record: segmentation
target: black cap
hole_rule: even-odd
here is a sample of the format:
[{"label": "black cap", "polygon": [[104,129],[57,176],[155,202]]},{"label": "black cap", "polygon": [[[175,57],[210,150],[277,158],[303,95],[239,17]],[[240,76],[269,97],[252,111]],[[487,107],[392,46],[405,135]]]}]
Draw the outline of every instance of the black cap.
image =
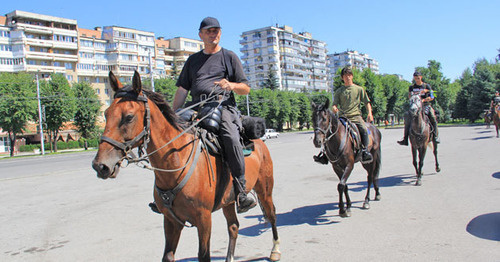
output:
[{"label": "black cap", "polygon": [[220,28],[220,25],[217,19],[213,17],[207,17],[203,19],[200,25],[199,30],[213,28]]},{"label": "black cap", "polygon": [[422,75],[419,71],[415,71],[413,74],[413,76],[422,76]]}]

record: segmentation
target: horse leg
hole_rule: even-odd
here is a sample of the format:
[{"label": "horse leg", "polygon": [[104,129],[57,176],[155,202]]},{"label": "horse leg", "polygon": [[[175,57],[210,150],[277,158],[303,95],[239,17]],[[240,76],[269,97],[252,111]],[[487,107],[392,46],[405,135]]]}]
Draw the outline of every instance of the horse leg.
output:
[{"label": "horse leg", "polygon": [[418,166],[418,177],[416,185],[418,186],[422,185],[421,179],[423,175],[422,171],[424,163],[424,161],[426,153],[426,149],[427,145],[424,145],[423,147],[418,150],[419,161]]},{"label": "horse leg", "polygon": [[433,142],[433,152],[435,160],[435,168],[436,172],[440,172],[440,169],[438,159],[437,152],[438,154],[437,148],[438,144],[434,141]]},{"label": "horse leg", "polygon": [[162,261],[163,262],[168,262],[175,261],[174,255],[177,247],[183,226],[177,223],[170,220],[165,216],[164,217],[164,225],[165,247],[163,256]]},{"label": "horse leg", "polygon": [[339,201],[339,216],[342,217],[347,217],[351,215],[346,212],[346,210],[344,204],[343,198],[344,194],[345,194],[347,198],[348,194],[344,193],[346,192],[346,188],[347,186],[346,182],[352,171],[353,165],[353,163],[349,163],[345,168],[344,170],[336,169],[335,170],[335,171],[340,178],[340,181],[338,185]]},{"label": "horse leg", "polygon": [[201,262],[205,262],[210,261],[210,247],[211,227],[212,221],[211,212],[206,210],[201,211],[199,221],[201,222],[197,225],[199,242],[198,260]]},{"label": "horse leg", "polygon": [[[365,209],[369,209],[370,207],[369,200],[370,202],[370,192],[371,186],[373,182],[373,178],[372,173],[370,169],[372,169],[373,168],[369,168],[367,179],[367,191],[364,202],[362,208]],[[372,164],[369,165],[372,166]]]},{"label": "horse leg", "polygon": [[346,184],[344,189],[344,193],[346,198],[346,216],[349,217],[351,216],[351,205],[352,205],[350,197],[348,193],[348,185]]},{"label": "horse leg", "polygon": [[376,195],[374,200],[378,201],[381,200],[381,195],[379,189],[379,183],[378,185],[379,176],[381,165],[381,148],[379,147],[376,154],[376,159],[374,155],[374,162],[373,160],[374,165],[374,169],[372,173],[372,175],[373,183]]},{"label": "horse leg", "polygon": [[239,223],[236,215],[235,208],[235,204],[233,203],[229,205],[224,207],[223,206],[223,211],[224,215],[226,218],[228,228],[229,238],[228,252],[226,258],[226,262],[230,262],[234,261],[234,254],[239,228]]},{"label": "horse leg", "polygon": [[417,185],[419,184],[419,180],[420,180],[418,164],[417,159],[418,153],[416,148],[412,146],[412,162],[416,172],[417,182],[416,186]]},{"label": "horse leg", "polygon": [[263,214],[266,219],[271,225],[273,237],[273,246],[270,257],[270,261],[279,261],[281,258],[281,253],[279,249],[280,244],[280,240],[278,234],[276,223],[276,210],[273,202],[272,195],[273,183],[273,179],[267,179],[273,177],[266,177],[259,179],[255,185],[254,189],[257,194],[259,202],[262,208]]}]

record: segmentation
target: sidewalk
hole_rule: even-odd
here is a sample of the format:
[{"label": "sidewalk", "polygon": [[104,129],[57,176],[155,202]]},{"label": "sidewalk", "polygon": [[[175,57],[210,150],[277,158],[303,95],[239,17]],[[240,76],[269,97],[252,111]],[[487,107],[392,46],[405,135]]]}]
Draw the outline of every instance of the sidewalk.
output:
[{"label": "sidewalk", "polygon": [[[65,153],[77,152],[86,151],[84,148],[80,148],[76,149],[72,149],[58,150],[57,152],[53,152],[51,153],[49,149],[45,151],[45,155],[51,155]],[[36,152],[36,154],[33,150],[32,152],[21,152],[15,153],[15,154],[12,158],[21,157],[36,156],[42,156],[41,152]],[[0,159],[9,158],[11,158],[10,156],[10,152],[6,152],[4,153],[0,153]],[[89,147],[87,151],[90,151],[98,149]]]}]

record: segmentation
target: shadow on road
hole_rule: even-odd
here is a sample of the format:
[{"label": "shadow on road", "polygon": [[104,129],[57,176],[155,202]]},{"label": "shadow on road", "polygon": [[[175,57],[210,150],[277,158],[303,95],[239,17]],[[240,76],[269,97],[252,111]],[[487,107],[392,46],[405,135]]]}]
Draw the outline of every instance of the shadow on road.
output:
[{"label": "shadow on road", "polygon": [[491,213],[478,216],[471,220],[466,227],[466,231],[471,234],[477,237],[489,240],[500,241],[500,212],[494,212],[496,213]]},{"label": "shadow on road", "polygon": [[[338,209],[337,203],[324,203],[326,204],[321,204],[297,208],[287,213],[277,214],[277,227],[284,226],[292,225],[307,224],[312,226],[321,225],[326,225],[331,224],[338,223],[338,221],[332,221],[331,218],[337,216],[326,215],[327,210],[334,210]],[[254,225],[249,227],[240,229],[239,234],[247,236],[257,236],[270,229],[270,227],[261,214],[255,216],[246,216],[246,218],[258,218],[259,224]]]},{"label": "shadow on road", "polygon": [[493,177],[499,179],[500,179],[500,172],[495,172],[497,173],[493,173],[492,176]]},{"label": "shadow on road", "polygon": [[[242,259],[236,256],[235,259],[236,261],[247,262],[255,262],[266,261],[270,261],[269,258],[265,257],[256,258],[248,260],[240,260]],[[192,257],[190,258],[186,258],[178,260],[175,261],[179,262],[198,262],[198,258]],[[211,261],[225,261],[225,257],[219,256],[215,257],[211,257]]]},{"label": "shadow on road", "polygon": [[[401,175],[397,175],[389,177],[379,178],[379,187],[383,187],[404,186],[411,186],[415,182],[416,176],[411,174],[403,174]],[[359,192],[365,190],[367,186],[367,182],[365,181],[359,181],[361,182],[353,183],[348,183],[348,186],[350,191]]]},{"label": "shadow on road", "polygon": [[484,131],[482,131],[476,132],[480,134],[486,133],[490,133],[494,130],[488,130]]},{"label": "shadow on road", "polygon": [[473,138],[463,139],[464,140],[478,140],[487,139],[494,138],[494,136],[480,136],[482,137],[477,137]]}]

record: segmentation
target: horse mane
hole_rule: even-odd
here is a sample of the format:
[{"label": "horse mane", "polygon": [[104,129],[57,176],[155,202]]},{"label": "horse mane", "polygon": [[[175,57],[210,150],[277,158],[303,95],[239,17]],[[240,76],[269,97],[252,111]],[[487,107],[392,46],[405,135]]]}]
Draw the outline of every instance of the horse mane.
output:
[{"label": "horse mane", "polygon": [[179,119],[172,108],[168,105],[168,103],[163,97],[161,94],[151,91],[143,89],[142,92],[159,108],[163,115],[166,119],[173,127],[179,131],[181,131],[181,128],[179,124]]}]

